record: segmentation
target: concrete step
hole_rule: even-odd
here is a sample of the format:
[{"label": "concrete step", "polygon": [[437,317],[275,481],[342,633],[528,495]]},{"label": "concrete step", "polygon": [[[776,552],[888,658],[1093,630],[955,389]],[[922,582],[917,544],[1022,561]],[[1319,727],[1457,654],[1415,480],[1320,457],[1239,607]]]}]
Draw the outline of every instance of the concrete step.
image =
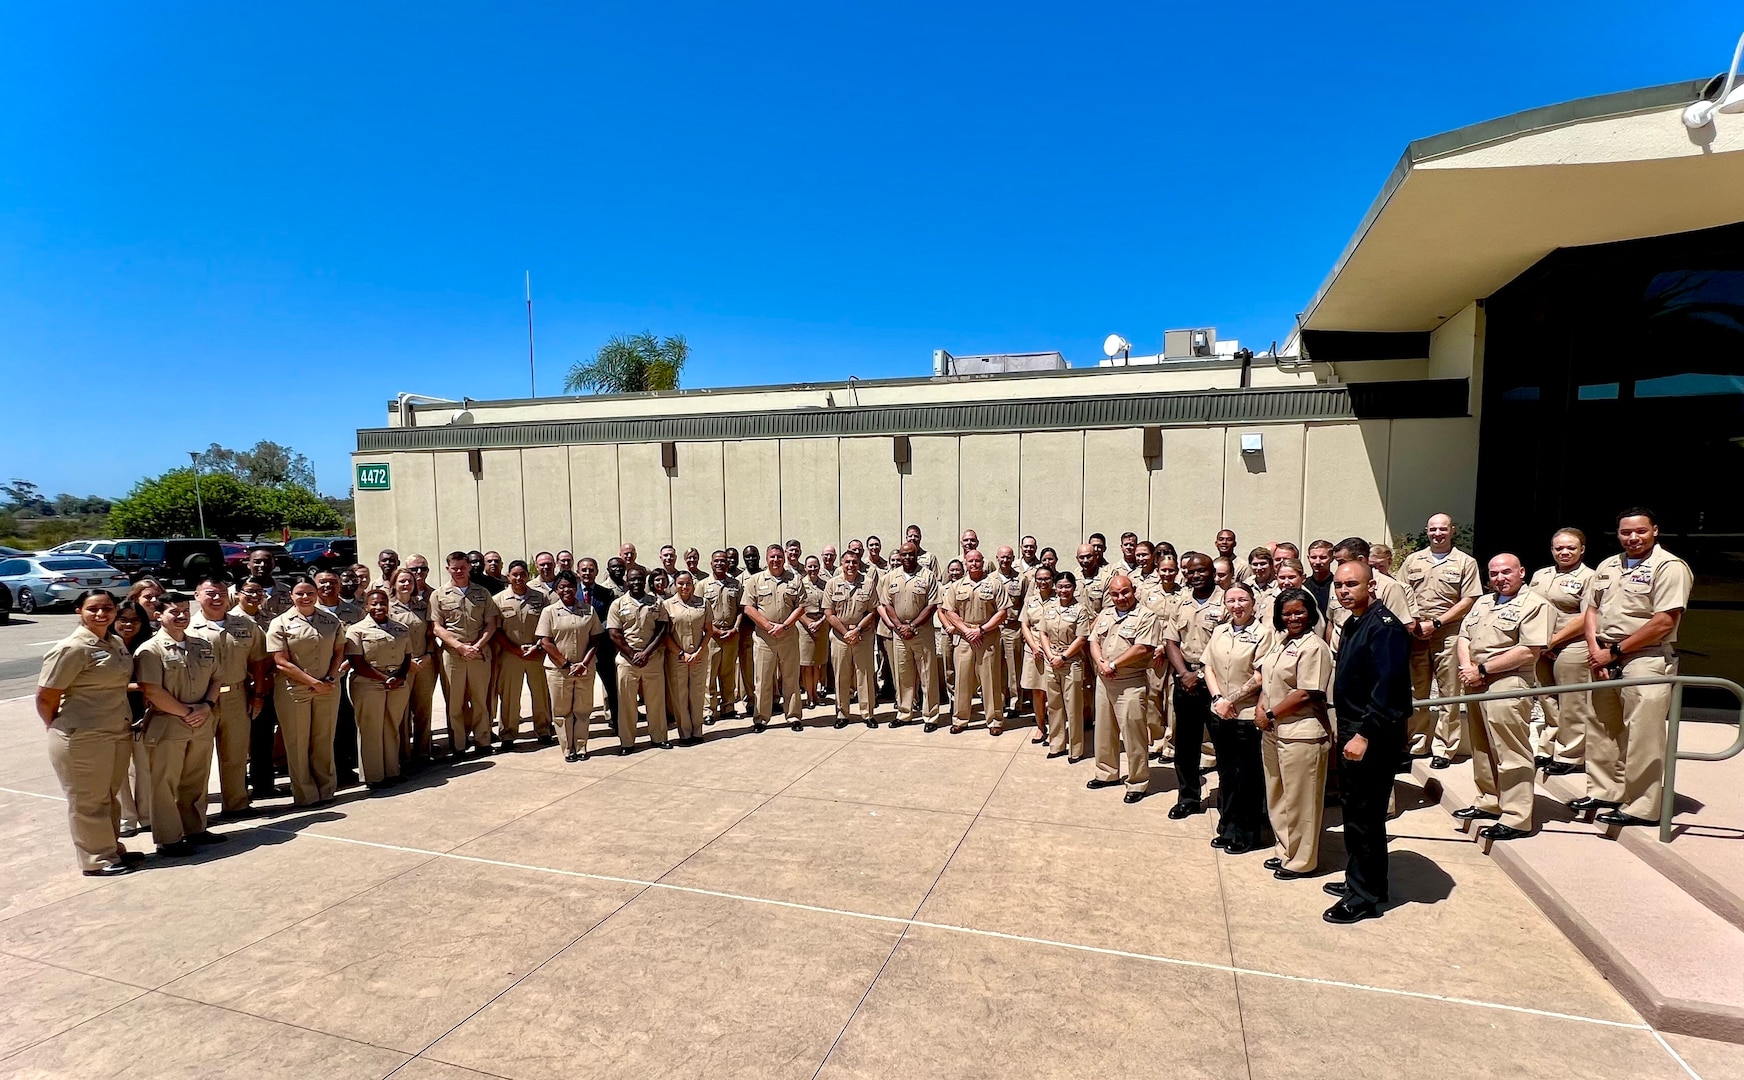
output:
[{"label": "concrete step", "polygon": [[[1636,842],[1615,840],[1600,826],[1573,821],[1560,803],[1561,784],[1550,792],[1541,791],[1538,806],[1540,829],[1532,838],[1489,845],[1489,854],[1650,1023],[1660,1030],[1744,1044],[1744,931],[1636,853]],[[1412,775],[1448,812],[1471,804],[1476,793],[1469,764],[1432,772],[1425,762],[1416,762]],[[1474,837],[1478,829],[1450,819],[1450,828]],[[1653,830],[1632,829],[1621,831],[1655,839]]]}]

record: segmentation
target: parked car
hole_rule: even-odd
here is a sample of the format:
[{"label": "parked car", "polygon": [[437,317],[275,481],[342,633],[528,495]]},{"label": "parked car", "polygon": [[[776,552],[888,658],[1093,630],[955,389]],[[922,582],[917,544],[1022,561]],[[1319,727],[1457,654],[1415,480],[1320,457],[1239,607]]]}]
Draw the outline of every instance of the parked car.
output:
[{"label": "parked car", "polygon": [[113,550],[116,542],[112,540],[76,540],[57,546],[44,554],[63,555],[85,554],[105,559]]},{"label": "parked car", "polygon": [[125,591],[131,583],[127,576],[100,558],[86,555],[60,555],[44,554],[0,559],[0,584],[9,589],[19,611],[28,614],[50,607],[71,604],[80,593],[89,588],[106,588],[112,591]]},{"label": "parked car", "polygon": [[148,576],[181,586],[190,586],[204,576],[223,573],[225,564],[224,553],[219,541],[212,539],[182,538],[180,539],[119,540],[107,561],[134,582]]},{"label": "parked car", "polygon": [[286,546],[286,551],[296,563],[298,568],[307,571],[327,569],[357,563],[357,543],[354,538],[340,537],[312,537],[292,539]]},{"label": "parked car", "polygon": [[6,625],[10,623],[10,612],[12,605],[13,597],[9,587],[0,582],[0,625]]},{"label": "parked car", "polygon": [[31,554],[32,553],[4,546],[0,546],[0,558],[4,558]]}]

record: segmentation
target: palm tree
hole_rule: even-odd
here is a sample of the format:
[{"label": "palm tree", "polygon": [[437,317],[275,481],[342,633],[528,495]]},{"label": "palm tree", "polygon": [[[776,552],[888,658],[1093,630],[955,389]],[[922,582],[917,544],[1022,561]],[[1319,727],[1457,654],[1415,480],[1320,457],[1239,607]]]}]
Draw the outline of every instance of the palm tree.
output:
[{"label": "palm tree", "polygon": [[683,335],[659,338],[647,331],[637,335],[613,337],[599,349],[592,361],[574,364],[564,381],[566,391],[614,394],[677,389],[682,371],[688,357],[688,345]]}]

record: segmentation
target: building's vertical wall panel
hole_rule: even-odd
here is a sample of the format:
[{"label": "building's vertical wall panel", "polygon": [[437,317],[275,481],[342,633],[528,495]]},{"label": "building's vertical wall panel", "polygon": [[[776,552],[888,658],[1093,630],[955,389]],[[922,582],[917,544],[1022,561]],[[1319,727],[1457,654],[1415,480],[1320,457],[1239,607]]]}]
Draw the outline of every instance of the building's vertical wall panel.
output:
[{"label": "building's vertical wall panel", "polygon": [[1162,467],[1150,473],[1152,497],[1151,540],[1172,542],[1181,554],[1191,549],[1208,552],[1222,521],[1224,429],[1220,427],[1164,429]]},{"label": "building's vertical wall panel", "polygon": [[619,495],[619,472],[616,446],[608,443],[568,446],[570,461],[570,496],[573,541],[561,546],[570,548],[578,561],[585,556],[598,560],[603,576],[605,560],[616,554],[620,544]]},{"label": "building's vertical wall panel", "polygon": [[1473,522],[1477,481],[1478,419],[1473,417],[1443,419],[1401,419],[1391,421],[1390,454],[1387,489],[1388,524],[1393,535],[1421,531],[1430,515],[1448,512],[1458,525]]},{"label": "building's vertical wall panel", "polygon": [[621,542],[633,543],[643,564],[652,567],[659,547],[671,541],[670,481],[661,463],[661,443],[620,443],[618,450],[620,525]]},{"label": "building's vertical wall panel", "polygon": [[482,470],[478,484],[480,533],[480,547],[485,550],[494,550],[502,555],[505,563],[523,557],[526,547],[524,520],[522,462],[520,449],[505,450],[483,450],[482,455]]},{"label": "building's vertical wall panel", "polygon": [[[359,543],[360,560],[369,565],[374,566],[374,553],[385,547],[398,548],[398,529],[395,510],[396,490],[384,491],[353,490],[356,537]],[[354,454],[352,458],[353,477],[358,464],[388,463],[390,471],[390,482],[396,489],[401,481],[399,469],[392,459],[399,455],[381,454]]]},{"label": "building's vertical wall panel", "polygon": [[1021,463],[1018,537],[999,537],[996,543],[1011,543],[1014,547],[1023,534],[1033,534],[1041,547],[1055,546],[1064,565],[1071,565],[1073,553],[1084,533],[1085,435],[1083,431],[1029,432],[1021,435]]},{"label": "building's vertical wall panel", "polygon": [[1140,427],[1110,430],[1093,430],[1085,432],[1083,520],[1080,542],[1092,532],[1102,532],[1107,539],[1109,552],[1118,553],[1120,533],[1130,531],[1143,535],[1150,516],[1151,479],[1143,453],[1143,432]]},{"label": "building's vertical wall panel", "polygon": [[569,547],[572,536],[569,455],[565,447],[537,447],[522,450],[523,513],[525,525],[525,556],[531,565],[532,557],[541,550],[555,552]]},{"label": "building's vertical wall panel", "polygon": [[1001,544],[1015,545],[1019,535],[1020,435],[1013,433],[965,435],[960,440],[960,529],[976,529],[991,565],[994,550]]},{"label": "building's vertical wall panel", "polygon": [[956,552],[960,526],[959,503],[959,448],[956,436],[916,436],[911,439],[911,471],[902,477],[902,521],[919,525],[923,532],[923,548],[940,553],[942,571],[946,552]]},{"label": "building's vertical wall panel", "polygon": [[723,448],[720,442],[680,442],[676,446],[678,466],[672,481],[672,508],[674,543],[681,551],[690,546],[698,547],[702,567],[706,569],[712,552],[725,546],[725,492],[723,472]]},{"label": "building's vertical wall panel", "polygon": [[437,540],[441,555],[430,554],[433,580],[437,578],[437,564],[449,551],[477,549],[480,544],[478,483],[470,471],[468,451],[436,451],[434,459],[435,502],[438,525]]},{"label": "building's vertical wall panel", "polygon": [[798,538],[807,553],[817,552],[823,545],[840,543],[840,467],[836,438],[781,439],[779,446],[781,490],[781,539]]},{"label": "building's vertical wall panel", "polygon": [[780,456],[776,440],[747,440],[724,443],[723,450],[725,481],[725,529],[728,543],[737,547],[754,544],[761,548],[778,539],[781,526]]},{"label": "building's vertical wall panel", "polygon": [[894,444],[891,436],[838,439],[841,502],[838,546],[850,539],[879,535],[887,558],[892,555],[900,544],[907,522],[902,519],[901,491],[902,478],[894,459]]},{"label": "building's vertical wall panel", "polygon": [[1300,540],[1305,555],[1307,543],[1320,538],[1335,543],[1348,535],[1380,540],[1388,534],[1384,493],[1387,487],[1390,423],[1384,419],[1342,423],[1310,424],[1306,431],[1302,526]]},{"label": "building's vertical wall panel", "polygon": [[440,548],[434,460],[436,455],[429,452],[404,452],[393,454],[390,459],[393,505],[395,522],[394,545],[376,544],[377,551],[383,546],[395,546],[403,561],[413,553],[424,554],[435,570],[447,552]]},{"label": "building's vertical wall panel", "polygon": [[[1244,558],[1250,549],[1277,540],[1296,540],[1301,534],[1302,499],[1297,494],[1303,489],[1304,427],[1300,424],[1230,426],[1226,431],[1225,464],[1224,526],[1235,531],[1239,540],[1238,554]],[[1257,454],[1244,454],[1241,448],[1242,436],[1259,434],[1263,450]]]}]

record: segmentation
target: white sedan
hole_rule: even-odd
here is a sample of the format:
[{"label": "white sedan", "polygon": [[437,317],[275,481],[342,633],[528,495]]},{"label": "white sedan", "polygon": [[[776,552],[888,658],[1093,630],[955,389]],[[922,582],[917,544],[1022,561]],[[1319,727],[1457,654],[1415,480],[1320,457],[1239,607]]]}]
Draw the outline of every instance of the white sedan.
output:
[{"label": "white sedan", "polygon": [[93,556],[40,554],[0,559],[0,583],[11,592],[13,605],[20,611],[27,614],[52,606],[69,605],[86,589],[106,588],[120,596],[131,586],[128,577],[102,559]]}]

